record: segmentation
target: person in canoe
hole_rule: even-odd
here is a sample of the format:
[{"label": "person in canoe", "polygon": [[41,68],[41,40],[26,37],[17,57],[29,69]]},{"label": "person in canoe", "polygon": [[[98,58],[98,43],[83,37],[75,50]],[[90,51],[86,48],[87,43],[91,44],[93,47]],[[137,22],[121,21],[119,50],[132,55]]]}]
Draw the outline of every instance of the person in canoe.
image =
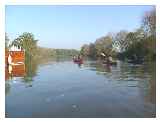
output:
[{"label": "person in canoe", "polygon": [[101,53],[102,58],[103,62],[104,63],[108,65],[116,65],[117,63],[118,62],[114,61],[111,55],[108,55],[108,56],[103,53]]},{"label": "person in canoe", "polygon": [[110,54],[107,58],[107,64],[112,65],[116,65],[117,63],[115,60],[114,61],[111,55]]},{"label": "person in canoe", "polygon": [[113,60],[110,54],[108,57],[108,63],[114,62],[113,61]]},{"label": "person in canoe", "polygon": [[79,54],[76,58],[76,56],[73,57],[73,61],[77,63],[82,63],[83,61],[82,56]]},{"label": "person in canoe", "polygon": [[72,60],[73,59],[74,62],[77,58],[76,57],[76,56],[73,56]]}]

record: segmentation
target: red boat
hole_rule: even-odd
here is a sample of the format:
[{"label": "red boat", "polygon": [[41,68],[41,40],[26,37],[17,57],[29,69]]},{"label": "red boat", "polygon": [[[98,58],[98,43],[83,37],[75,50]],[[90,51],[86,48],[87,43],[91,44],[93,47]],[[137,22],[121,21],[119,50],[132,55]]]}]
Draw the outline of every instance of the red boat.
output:
[{"label": "red boat", "polygon": [[80,64],[84,63],[83,62],[83,59],[73,59],[73,62]]}]

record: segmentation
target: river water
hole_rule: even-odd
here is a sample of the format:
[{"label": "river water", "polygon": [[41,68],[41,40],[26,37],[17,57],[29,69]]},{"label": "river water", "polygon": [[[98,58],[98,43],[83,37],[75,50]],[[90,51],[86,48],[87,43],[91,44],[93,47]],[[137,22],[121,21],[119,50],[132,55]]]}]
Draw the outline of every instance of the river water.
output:
[{"label": "river water", "polygon": [[26,76],[16,75],[6,79],[6,117],[39,117],[37,118],[46,117],[102,117],[145,117],[156,117],[156,92],[155,63],[139,65],[135,65],[127,63],[122,62],[118,62],[117,66],[107,66],[103,64],[99,63],[95,61],[84,61],[84,64],[80,65],[76,64],[71,61],[67,60],[55,60],[40,64],[30,67],[30,73],[28,69]]}]

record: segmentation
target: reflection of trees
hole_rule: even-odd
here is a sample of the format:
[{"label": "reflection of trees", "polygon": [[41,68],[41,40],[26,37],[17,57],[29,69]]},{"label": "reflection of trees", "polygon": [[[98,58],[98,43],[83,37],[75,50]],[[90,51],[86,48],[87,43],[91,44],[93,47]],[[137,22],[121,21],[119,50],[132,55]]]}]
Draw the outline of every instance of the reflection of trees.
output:
[{"label": "reflection of trees", "polygon": [[31,85],[33,80],[33,77],[36,76],[37,66],[38,68],[38,63],[36,59],[27,53],[25,55],[25,71],[24,82],[29,85]]},{"label": "reflection of trees", "polygon": [[156,101],[156,62],[153,62],[147,65],[148,67],[148,71],[149,69],[150,76],[147,89],[149,89],[146,91],[148,91],[145,97],[146,97],[146,100],[152,102],[150,103],[155,103]]},{"label": "reflection of trees", "polygon": [[138,81],[137,83],[137,87],[139,87],[143,96],[144,96],[144,99],[152,103],[155,103],[156,99],[156,66],[155,62],[149,62],[151,63],[146,63],[143,65],[136,65],[128,66],[127,64],[123,63],[121,63],[120,69],[119,73],[120,71],[120,77],[124,80],[128,78],[132,78],[134,81]]},{"label": "reflection of trees", "polygon": [[141,65],[134,65],[122,62],[119,62],[117,66],[116,67],[110,66],[112,67],[108,67],[104,65],[101,64],[103,63],[92,63],[88,64],[89,67],[93,67],[96,69],[92,69],[97,71],[97,74],[102,74],[106,77],[109,78],[111,77],[107,74],[111,72],[112,77],[111,75],[112,80],[116,81],[117,79],[119,82],[120,83],[126,83],[126,88],[129,84],[130,87],[130,82],[132,87],[132,83],[134,84],[133,86],[138,87],[141,92],[140,93],[145,100],[154,104],[156,100],[156,63],[154,62],[148,63]]},{"label": "reflection of trees", "polygon": [[135,69],[137,70],[136,72],[139,79],[143,79],[138,82],[138,87],[139,85],[140,89],[142,92],[145,100],[154,104],[156,100],[156,66],[155,62],[151,62],[149,64],[149,62],[144,65]]},{"label": "reflection of trees", "polygon": [[[96,68],[97,74],[104,73],[106,74],[107,72],[111,72],[111,66],[108,66],[104,64],[101,62],[96,62],[88,64],[90,68],[91,67],[92,67]],[[91,68],[91,70],[92,70],[92,69]]]},{"label": "reflection of trees", "polygon": [[10,92],[11,86],[8,80],[7,82],[6,80],[5,85],[5,93],[7,96]]},{"label": "reflection of trees", "polygon": [[9,82],[9,78],[10,78],[9,74],[8,69],[9,68],[5,67],[5,95],[8,95],[10,92],[11,86]]},{"label": "reflection of trees", "polygon": [[[22,76],[19,75],[18,77],[23,77],[22,83],[23,82],[24,82],[27,88],[28,87],[32,87],[33,77],[36,76],[37,69],[38,67],[38,63],[39,63],[34,57],[30,55],[26,52],[25,55],[25,77],[24,75]],[[6,81],[5,84],[5,91],[6,95],[10,93],[11,86],[10,82],[12,81],[9,79],[12,79],[12,75],[11,77],[8,73],[7,67],[5,70]],[[13,77],[17,77],[15,73],[13,76]]]},{"label": "reflection of trees", "polygon": [[107,72],[105,73],[110,72],[111,72],[111,66],[99,64],[97,64],[96,67],[97,73],[103,72]]}]

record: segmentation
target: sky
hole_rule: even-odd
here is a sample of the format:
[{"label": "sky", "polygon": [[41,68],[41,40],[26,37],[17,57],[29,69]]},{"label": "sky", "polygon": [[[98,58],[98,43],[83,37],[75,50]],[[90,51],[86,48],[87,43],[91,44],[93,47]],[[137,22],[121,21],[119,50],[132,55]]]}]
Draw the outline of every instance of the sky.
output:
[{"label": "sky", "polygon": [[58,6],[52,5],[53,6],[27,5],[6,5],[5,23],[6,31],[10,40],[13,40],[24,32],[30,32],[34,34],[35,38],[39,40],[38,42],[38,46],[52,48],[79,49],[83,44],[94,43],[96,39],[106,35],[109,32],[117,32],[121,30],[133,31],[139,27],[141,23],[144,12],[151,10],[154,6],[97,6],[87,6],[89,5],[81,6],[61,6],[63,5]]}]

